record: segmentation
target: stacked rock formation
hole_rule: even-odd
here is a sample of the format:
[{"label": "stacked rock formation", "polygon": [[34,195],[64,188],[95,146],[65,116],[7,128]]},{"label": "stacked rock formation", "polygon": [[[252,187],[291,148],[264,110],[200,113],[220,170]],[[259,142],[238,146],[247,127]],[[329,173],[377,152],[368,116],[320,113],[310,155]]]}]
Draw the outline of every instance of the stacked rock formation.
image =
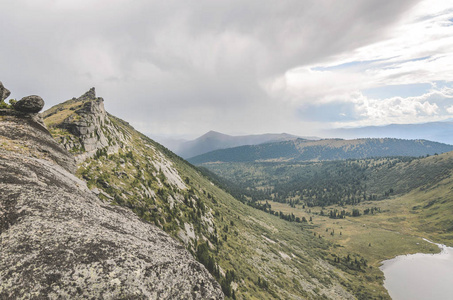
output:
[{"label": "stacked rock formation", "polygon": [[37,97],[24,99],[33,105],[22,105],[28,113],[4,115],[0,118],[0,299],[194,299],[223,299],[221,288],[204,266],[197,262],[177,241],[155,226],[141,220],[129,210],[107,204],[98,199],[87,187],[85,183],[74,175],[75,161],[71,154],[55,142],[45,127],[25,115],[33,114],[40,102]]},{"label": "stacked rock formation", "polygon": [[[25,118],[30,118],[41,126],[45,126],[40,115],[38,115],[38,112],[41,111],[44,106],[44,102],[42,98],[36,95],[33,95],[22,98],[20,101],[15,102],[12,106],[13,109],[0,109],[0,116],[13,116]],[[8,89],[3,86],[2,82],[0,82],[0,104],[4,103],[5,100],[9,97],[10,93]]]}]

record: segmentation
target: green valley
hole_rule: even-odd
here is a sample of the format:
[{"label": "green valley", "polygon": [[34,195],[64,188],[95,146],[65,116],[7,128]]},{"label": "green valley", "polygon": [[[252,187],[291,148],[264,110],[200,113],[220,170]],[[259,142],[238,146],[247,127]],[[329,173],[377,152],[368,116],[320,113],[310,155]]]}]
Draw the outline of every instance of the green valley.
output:
[{"label": "green valley", "polygon": [[[293,163],[205,163],[202,169],[227,190],[247,204],[292,223],[301,224],[310,230],[314,236],[332,242],[335,246],[329,254],[331,262],[344,270],[357,268],[362,258],[371,266],[370,273],[355,276],[371,276],[375,282],[379,282],[377,289],[382,289],[382,273],[378,268],[382,261],[402,254],[419,253],[436,253],[440,250],[434,245],[425,242],[422,238],[453,246],[453,226],[451,215],[453,208],[453,152],[420,158],[401,157],[319,162]],[[351,253],[360,255],[357,259]]]},{"label": "green valley", "polygon": [[135,130],[127,123],[105,112],[102,98],[96,98],[93,89],[80,97],[69,100],[48,110],[43,114],[50,131],[57,140],[76,156],[78,163],[78,176],[86,181],[93,193],[108,203],[129,208],[144,220],[153,223],[175,237],[211,272],[221,285],[228,299],[387,299],[389,294],[381,287],[382,276],[376,274],[376,268],[364,267],[367,259],[356,253],[347,253],[361,261],[361,268],[345,268],[336,265],[332,259],[337,247],[335,242],[313,235],[312,227],[307,224],[285,221],[278,217],[244,204],[216,185],[215,179],[208,177],[197,169],[162,146]]}]

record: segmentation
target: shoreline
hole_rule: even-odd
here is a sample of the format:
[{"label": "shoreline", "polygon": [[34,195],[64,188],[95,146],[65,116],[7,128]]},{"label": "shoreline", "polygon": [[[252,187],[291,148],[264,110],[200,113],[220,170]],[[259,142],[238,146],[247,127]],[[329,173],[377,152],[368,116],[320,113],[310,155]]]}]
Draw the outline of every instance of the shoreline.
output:
[{"label": "shoreline", "polygon": [[385,277],[383,285],[391,297],[396,300],[403,299],[426,299],[426,292],[432,296],[428,299],[447,299],[453,292],[453,286],[451,285],[453,265],[453,247],[449,247],[443,244],[435,243],[427,239],[423,238],[423,240],[439,247],[440,253],[420,253],[401,255],[395,257],[391,259],[382,261],[379,269],[383,272]]}]

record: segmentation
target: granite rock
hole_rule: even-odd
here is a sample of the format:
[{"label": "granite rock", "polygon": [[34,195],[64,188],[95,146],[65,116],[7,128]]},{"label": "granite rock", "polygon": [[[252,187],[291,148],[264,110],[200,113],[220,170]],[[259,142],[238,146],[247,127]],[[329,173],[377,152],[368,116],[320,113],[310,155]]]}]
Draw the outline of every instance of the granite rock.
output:
[{"label": "granite rock", "polygon": [[79,101],[91,100],[96,98],[96,95],[95,88],[93,87],[88,90],[90,91],[88,91],[78,98]]},{"label": "granite rock", "polygon": [[10,91],[4,87],[1,81],[0,82],[0,102],[1,102],[8,98],[10,94]]},{"label": "granite rock", "polygon": [[[80,97],[72,101],[80,103],[79,107],[57,127],[67,130],[72,134],[61,138],[60,143],[65,145],[66,149],[76,154],[76,160],[80,162],[96,154],[97,150],[106,149],[108,154],[116,153],[122,146],[128,142],[129,137],[127,132],[123,132],[117,129],[110,120],[110,117],[104,107],[104,100],[100,97],[96,97],[94,88],[92,88]],[[43,112],[45,118],[48,112]]]},{"label": "granite rock", "polygon": [[205,299],[223,299],[221,288],[204,266],[197,262],[181,244],[157,227],[141,220],[128,209],[110,205],[97,198],[87,187],[85,183],[73,174],[75,167],[73,157],[53,140],[47,130],[32,119],[3,115],[0,119],[0,214],[0,299]]},{"label": "granite rock", "polygon": [[13,106],[15,110],[27,113],[37,113],[42,110],[43,106],[44,108],[44,103],[43,99],[39,96],[35,95],[31,95],[23,98],[14,104]]}]

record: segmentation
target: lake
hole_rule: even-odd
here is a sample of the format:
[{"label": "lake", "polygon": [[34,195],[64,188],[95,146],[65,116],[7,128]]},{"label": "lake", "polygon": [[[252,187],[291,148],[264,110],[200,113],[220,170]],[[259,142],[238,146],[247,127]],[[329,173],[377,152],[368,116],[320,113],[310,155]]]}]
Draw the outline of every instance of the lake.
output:
[{"label": "lake", "polygon": [[441,248],[440,254],[416,254],[399,256],[393,259],[385,261],[380,268],[385,274],[384,286],[388,291],[393,300],[423,300],[428,299],[432,300],[441,299],[453,299],[453,248],[439,244],[435,244]]}]

